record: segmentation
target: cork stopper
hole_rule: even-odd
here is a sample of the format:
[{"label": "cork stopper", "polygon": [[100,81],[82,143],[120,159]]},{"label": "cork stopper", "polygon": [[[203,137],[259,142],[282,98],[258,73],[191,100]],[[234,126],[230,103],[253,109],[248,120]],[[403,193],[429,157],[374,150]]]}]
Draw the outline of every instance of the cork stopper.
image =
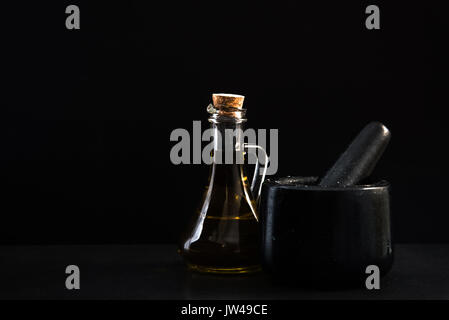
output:
[{"label": "cork stopper", "polygon": [[229,94],[219,93],[221,94],[213,94],[212,99],[213,97],[213,104],[216,108],[220,108],[224,107],[231,108],[242,109],[244,100],[245,97],[241,95]]}]

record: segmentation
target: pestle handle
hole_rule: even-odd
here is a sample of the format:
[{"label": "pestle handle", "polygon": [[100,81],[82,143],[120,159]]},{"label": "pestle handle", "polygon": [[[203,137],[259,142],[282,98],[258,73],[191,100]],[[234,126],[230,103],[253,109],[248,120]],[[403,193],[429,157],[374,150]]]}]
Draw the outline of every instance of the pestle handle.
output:
[{"label": "pestle handle", "polygon": [[354,185],[370,175],[387,146],[391,137],[390,131],[380,122],[371,122],[363,128],[363,129],[352,142],[343,154],[341,154],[338,160],[320,181],[319,186],[326,187],[344,187]]}]

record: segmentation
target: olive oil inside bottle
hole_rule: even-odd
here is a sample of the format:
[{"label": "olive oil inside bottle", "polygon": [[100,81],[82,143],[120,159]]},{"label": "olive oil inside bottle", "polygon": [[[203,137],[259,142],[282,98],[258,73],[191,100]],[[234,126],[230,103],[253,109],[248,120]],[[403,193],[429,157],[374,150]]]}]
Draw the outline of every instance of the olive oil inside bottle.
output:
[{"label": "olive oil inside bottle", "polygon": [[202,272],[221,273],[244,273],[253,272],[260,269],[258,257],[259,251],[259,239],[256,206],[248,185],[248,179],[244,174],[242,165],[232,164],[213,164],[211,171],[209,185],[205,191],[201,208],[196,213],[180,246],[180,250],[189,267],[194,270]]}]

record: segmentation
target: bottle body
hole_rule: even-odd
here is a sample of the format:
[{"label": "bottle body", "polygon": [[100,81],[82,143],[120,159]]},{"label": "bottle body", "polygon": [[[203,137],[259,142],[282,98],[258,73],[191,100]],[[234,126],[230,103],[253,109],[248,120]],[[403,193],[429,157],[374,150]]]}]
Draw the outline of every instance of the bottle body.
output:
[{"label": "bottle body", "polygon": [[[243,164],[226,164],[216,161],[217,155],[221,153],[220,147],[216,146],[212,157],[213,161],[210,170],[209,180],[205,189],[201,205],[193,217],[180,244],[180,252],[189,268],[196,271],[208,273],[247,273],[260,270],[259,251],[259,235],[258,214],[256,210],[256,203],[251,192],[245,169]],[[214,132],[223,132],[224,128],[240,128],[240,124],[228,123],[213,123]],[[244,153],[239,144],[233,144],[234,158],[244,157]]]}]

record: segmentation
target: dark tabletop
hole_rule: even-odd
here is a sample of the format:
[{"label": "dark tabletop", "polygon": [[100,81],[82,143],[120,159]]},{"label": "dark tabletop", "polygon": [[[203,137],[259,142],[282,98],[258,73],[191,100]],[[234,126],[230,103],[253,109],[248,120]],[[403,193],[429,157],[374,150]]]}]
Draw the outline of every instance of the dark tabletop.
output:
[{"label": "dark tabletop", "polygon": [[[286,286],[273,283],[268,275],[263,273],[247,276],[219,276],[192,274],[186,270],[173,245],[90,245],[86,246],[0,246],[0,299],[7,299],[130,299],[449,299],[449,245],[396,245],[395,264],[389,274],[382,278],[380,290],[352,289],[324,290]],[[80,268],[81,290],[67,290],[65,286],[66,275],[65,270],[68,265],[76,265]]]}]

